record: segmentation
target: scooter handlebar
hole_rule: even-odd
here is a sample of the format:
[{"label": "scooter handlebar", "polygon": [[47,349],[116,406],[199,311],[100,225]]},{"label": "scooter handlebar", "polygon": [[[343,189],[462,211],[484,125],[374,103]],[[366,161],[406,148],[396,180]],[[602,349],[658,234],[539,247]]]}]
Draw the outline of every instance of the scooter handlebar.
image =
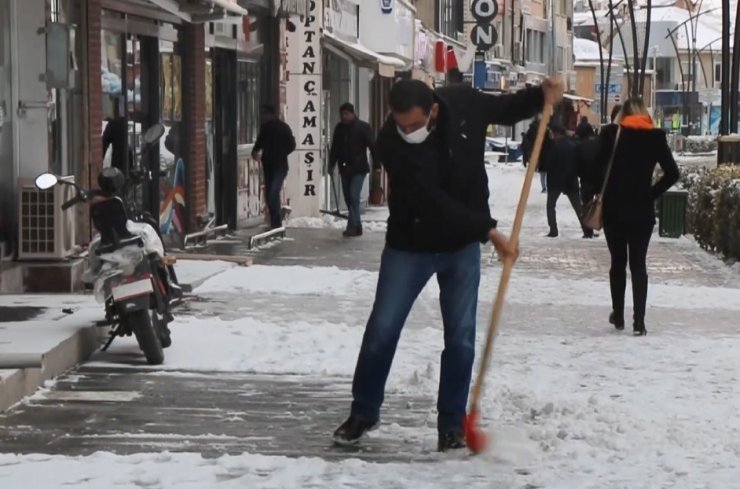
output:
[{"label": "scooter handlebar", "polygon": [[62,210],[66,210],[79,203],[83,201],[84,200],[82,196],[78,194],[79,195],[77,195],[71,199],[63,203],[61,207]]}]

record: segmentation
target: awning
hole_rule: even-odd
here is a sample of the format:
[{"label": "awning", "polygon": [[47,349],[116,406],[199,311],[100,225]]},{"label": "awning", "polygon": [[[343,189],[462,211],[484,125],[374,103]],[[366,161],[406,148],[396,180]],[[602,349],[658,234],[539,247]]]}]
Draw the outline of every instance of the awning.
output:
[{"label": "awning", "polygon": [[324,31],[323,36],[323,40],[329,45],[345,53],[356,60],[362,65],[377,70],[380,75],[386,77],[394,77],[396,70],[404,70],[406,66],[402,60],[393,57],[380,54],[366,47],[358,42],[351,42],[345,41],[337,37],[330,32]]},{"label": "awning", "polygon": [[563,94],[563,97],[570,100],[577,101],[585,102],[585,103],[589,104],[593,102],[593,99],[588,98],[570,94],[565,93],[567,94]]},{"label": "awning", "polygon": [[240,18],[248,14],[247,10],[238,5],[237,0],[198,0],[194,1],[186,0],[149,0],[149,2],[173,14],[187,22],[194,23],[200,23],[216,21],[235,17]]}]

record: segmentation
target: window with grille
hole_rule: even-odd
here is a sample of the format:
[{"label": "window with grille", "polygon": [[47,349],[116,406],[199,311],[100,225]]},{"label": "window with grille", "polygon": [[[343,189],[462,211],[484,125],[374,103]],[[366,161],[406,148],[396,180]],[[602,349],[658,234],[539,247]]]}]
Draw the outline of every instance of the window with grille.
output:
[{"label": "window with grille", "polygon": [[54,216],[55,198],[54,189],[42,191],[26,191],[21,194],[21,248],[23,253],[55,253],[54,234]]},{"label": "window with grille", "polygon": [[238,64],[238,86],[237,90],[238,104],[238,111],[237,120],[239,144],[244,144],[255,143],[260,125],[260,104],[261,66],[258,62],[244,61],[240,60]]}]

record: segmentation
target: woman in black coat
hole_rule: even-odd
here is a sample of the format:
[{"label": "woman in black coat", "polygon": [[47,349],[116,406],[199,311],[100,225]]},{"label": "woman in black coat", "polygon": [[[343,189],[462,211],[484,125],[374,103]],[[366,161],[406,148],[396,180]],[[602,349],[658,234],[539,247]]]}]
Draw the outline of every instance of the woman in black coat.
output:
[{"label": "woman in black coat", "polygon": [[[634,335],[646,335],[645,318],[648,284],[646,265],[647,251],[656,220],[654,201],[672,186],[679,179],[679,171],[663,131],[655,128],[642,99],[633,98],[626,101],[615,124],[604,127],[601,133],[600,153],[597,162],[601,182],[595,187],[600,189],[619,132],[613,164],[603,197],[604,231],[611,256],[610,284],[613,310],[608,320],[619,330],[624,329],[624,300],[626,284],[626,267],[628,262],[631,270],[634,307],[633,316]],[[653,175],[656,163],[660,165],[665,174],[653,185]]]}]

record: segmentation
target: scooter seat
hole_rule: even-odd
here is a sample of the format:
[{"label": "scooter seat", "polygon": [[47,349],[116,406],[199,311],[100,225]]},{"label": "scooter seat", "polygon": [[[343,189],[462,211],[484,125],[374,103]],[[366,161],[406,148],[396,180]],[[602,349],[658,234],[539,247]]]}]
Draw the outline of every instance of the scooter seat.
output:
[{"label": "scooter seat", "polygon": [[111,253],[119,249],[121,249],[127,246],[133,246],[144,247],[144,242],[140,236],[133,236],[128,238],[118,241],[118,243],[111,243],[99,246],[96,248],[95,253],[98,256],[105,254]]}]

